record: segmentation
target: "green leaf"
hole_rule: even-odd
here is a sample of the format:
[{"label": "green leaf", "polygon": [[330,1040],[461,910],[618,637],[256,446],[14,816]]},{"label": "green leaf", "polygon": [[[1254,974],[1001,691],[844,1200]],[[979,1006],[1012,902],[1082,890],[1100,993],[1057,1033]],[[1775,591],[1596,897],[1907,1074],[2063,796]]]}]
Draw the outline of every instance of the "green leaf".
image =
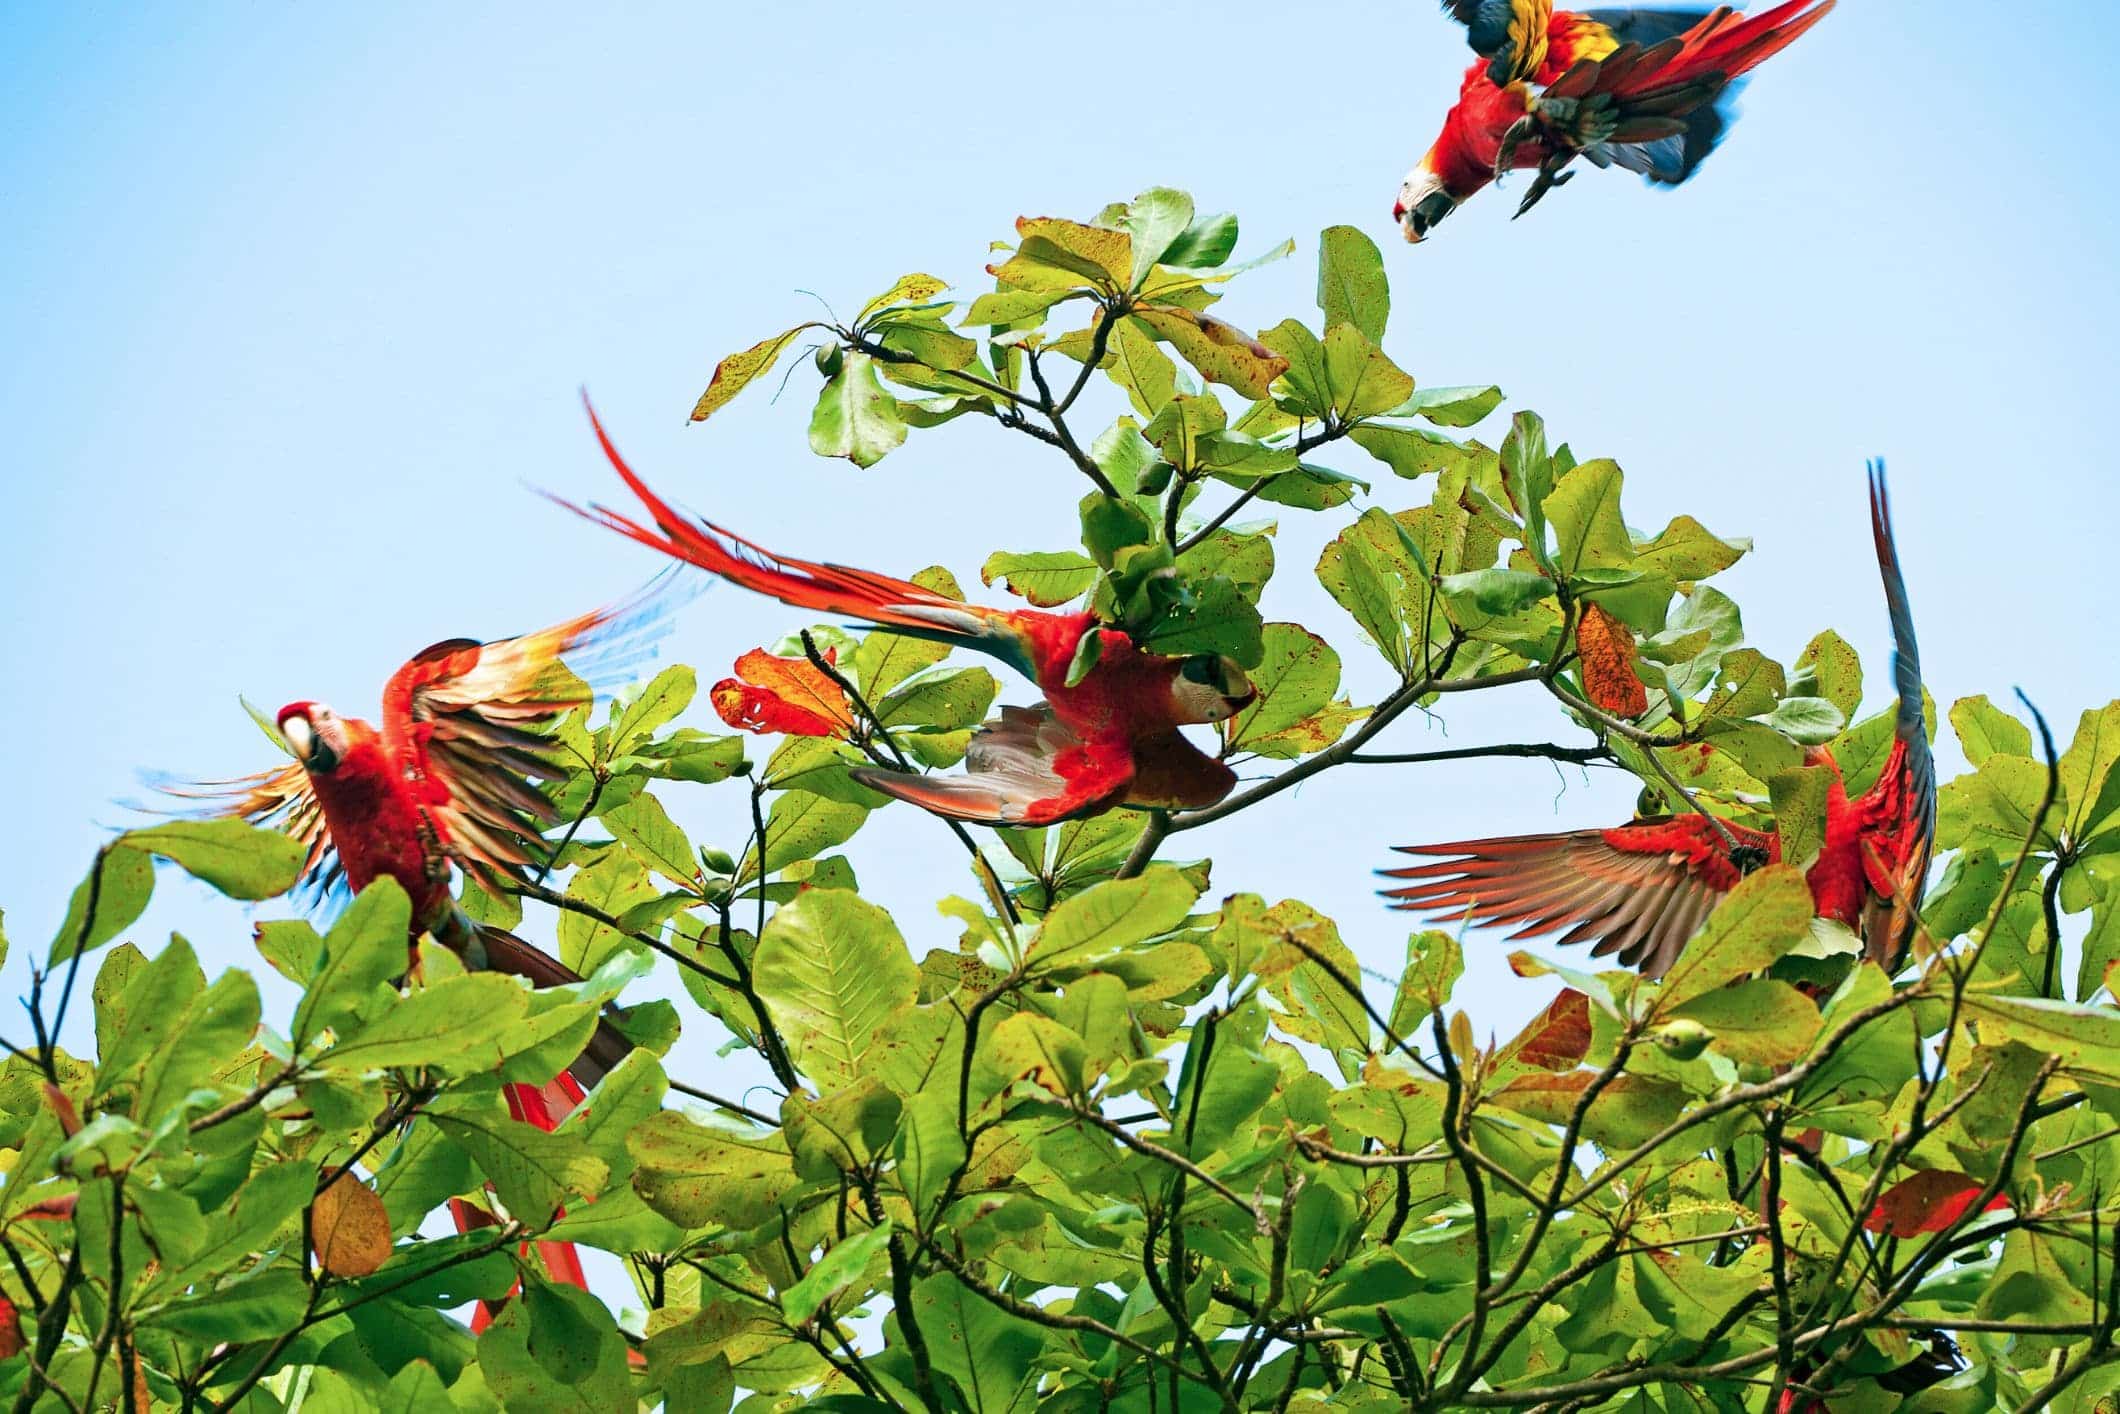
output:
[{"label": "green leaf", "polygon": [[898,410],[896,399],[882,388],[871,356],[858,352],[847,352],[839,372],[832,377],[820,393],[811,418],[808,440],[812,450],[820,456],[845,458],[866,469],[905,441],[906,425]]},{"label": "green leaf", "polygon": [[1968,990],[1961,1005],[1965,1019],[1978,1023],[1984,1045],[2015,1041],[2044,1054],[2058,1057],[2066,1071],[2094,1078],[2106,1085],[2120,1083],[2120,1012],[2110,1007],[2035,997],[1992,996]]},{"label": "green leaf", "polygon": [[1491,453],[1476,443],[1466,444],[1426,429],[1369,422],[1355,428],[1349,434],[1350,438],[1372,456],[1388,465],[1395,475],[1409,479],[1432,473],[1439,474],[1456,469],[1469,469]]},{"label": "green leaf", "polygon": [[1249,674],[1257,693],[1252,702],[1230,722],[1225,735],[1233,749],[1244,749],[1255,741],[1283,732],[1313,717],[1330,704],[1339,684],[1342,669],[1339,656],[1322,638],[1295,624],[1275,623],[1263,625],[1261,661]]},{"label": "green leaf", "polygon": [[753,961],[753,985],[785,1036],[799,1068],[823,1090],[849,1085],[862,1078],[875,1036],[896,1014],[914,1005],[918,971],[899,931],[887,912],[844,890],[812,890],[784,905],[768,922]]},{"label": "green leaf", "polygon": [[954,1094],[942,1089],[931,1088],[918,1091],[906,1098],[901,1122],[893,1144],[897,1178],[913,1207],[916,1227],[924,1227],[931,1206],[946,1189],[949,1177],[966,1158],[966,1146],[956,1124]]},{"label": "green leaf", "polygon": [[664,670],[621,705],[615,706],[616,718],[610,730],[611,740],[616,744],[618,755],[628,751],[634,742],[644,740],[683,712],[696,693],[696,678],[692,668],[678,663]]},{"label": "green leaf", "polygon": [[1349,323],[1372,343],[1382,340],[1390,308],[1389,288],[1380,251],[1369,236],[1354,226],[1334,225],[1321,232],[1317,300],[1327,330],[1336,324]]},{"label": "green leaf", "polygon": [[889,289],[868,301],[856,316],[855,324],[859,325],[881,310],[907,305],[917,305],[933,300],[949,288],[948,283],[935,276],[922,273],[912,273],[900,277]]},{"label": "green leaf", "polygon": [[1659,572],[1676,581],[1692,581],[1710,576],[1732,565],[1752,548],[1748,540],[1726,540],[1713,534],[1690,516],[1679,516],[1671,521],[1661,533],[1635,547],[1635,563],[1642,568]]},{"label": "green leaf", "polygon": [[2060,759],[2059,770],[2070,836],[2085,841],[2120,812],[2120,794],[2106,790],[2116,763],[2120,763],[2120,700],[2082,712],[2076,734]]},{"label": "green leaf", "polygon": [[782,1313],[790,1323],[798,1325],[810,1319],[824,1303],[833,1299],[854,1284],[871,1262],[888,1244],[893,1232],[892,1226],[886,1221],[834,1245],[792,1285],[780,1293]]},{"label": "green leaf", "polygon": [[1439,585],[1440,591],[1452,604],[1468,605],[1486,615],[1503,616],[1515,613],[1554,595],[1557,587],[1548,577],[1535,572],[1501,568],[1489,568],[1443,576]]},{"label": "green leaf", "polygon": [[234,819],[211,820],[175,821],[125,834],[124,839],[129,846],[169,859],[229,897],[250,900],[272,898],[294,887],[308,854],[307,845],[289,835]]},{"label": "green leaf", "polygon": [[867,819],[870,807],[800,789],[786,789],[776,800],[766,822],[763,870],[756,849],[747,850],[736,879],[743,884],[763,873],[770,875],[799,860],[809,859],[850,839]]},{"label": "green leaf", "polygon": [[627,1136],[627,1147],[638,1167],[632,1184],[652,1208],[686,1229],[718,1225],[743,1230],[778,1216],[780,1199],[797,1184],[785,1141],[778,1131],[759,1131],[747,1123],[717,1118],[706,1124],[672,1109],[651,1116]]},{"label": "green leaf", "polygon": [[1951,706],[1948,715],[1969,765],[1978,768],[1991,756],[1998,755],[2031,758],[2032,752],[2030,729],[2013,716],[1992,704],[1984,694],[1960,699]]},{"label": "green leaf", "polygon": [[502,1045],[509,1032],[523,1021],[529,1005],[527,990],[513,978],[490,973],[456,976],[409,993],[364,1026],[343,1037],[319,1058],[322,1066],[351,1073],[422,1065],[462,1077],[489,1071],[496,1060],[518,1047]]},{"label": "green leaf", "polygon": [[1771,775],[1767,782],[1783,860],[1799,869],[1808,869],[1824,846],[1829,794],[1838,777],[1833,767],[1800,767]]},{"label": "green leaf", "polygon": [[1128,207],[1126,225],[1130,235],[1132,264],[1129,289],[1140,289],[1156,265],[1192,224],[1194,212],[1193,201],[1188,193],[1155,186],[1139,194]]},{"label": "green leaf", "polygon": [[488,1387],[511,1410],[537,1410],[544,1414],[597,1414],[635,1407],[638,1401],[628,1367],[627,1346],[607,1309],[589,1292],[566,1285],[532,1280],[518,1299],[509,1301],[477,1341],[478,1365]]},{"label": "green leaf", "polygon": [[1437,387],[1420,389],[1390,412],[1391,416],[1418,416],[1437,425],[1466,428],[1483,420],[1502,402],[1502,390],[1492,385],[1483,387]]},{"label": "green leaf", "polygon": [[1620,500],[1624,476],[1616,464],[1606,459],[1584,463],[1560,479],[1544,503],[1545,514],[1550,518],[1558,541],[1557,565],[1570,578],[1587,568],[1628,566],[1634,558],[1633,544],[1621,517]]},{"label": "green leaf", "polygon": [[1815,636],[1796,660],[1797,675],[1791,680],[1791,686],[1823,697],[1834,705],[1846,719],[1851,719],[1862,698],[1862,673],[1859,656],[1837,633],[1827,630]]},{"label": "green leaf", "polygon": [[1712,1033],[1711,1048],[1734,1061],[1783,1066],[1807,1054],[1819,1029],[1819,1014],[1814,1003],[1786,983],[1770,979],[1753,979],[1729,984],[1693,997],[1671,1015],[1698,1021]]},{"label": "green leaf", "polygon": [[270,1339],[297,1325],[307,1307],[308,1287],[297,1272],[281,1268],[264,1272],[228,1286],[203,1293],[182,1295],[142,1319],[144,1325],[193,1339],[206,1345]]},{"label": "green leaf", "polygon": [[410,901],[395,880],[385,875],[370,883],[333,925],[324,939],[322,956],[309,987],[296,1011],[290,1033],[298,1048],[308,1045],[322,1028],[340,1026],[373,1004],[380,989],[407,969]]},{"label": "green leaf", "polygon": [[48,967],[74,956],[77,944],[83,953],[94,951],[118,936],[142,915],[151,896],[154,882],[152,861],[147,854],[124,846],[123,837],[100,853],[88,876],[74,891],[66,916],[54,937]]},{"label": "green leaf", "polygon": [[1166,249],[1161,258],[1163,264],[1190,269],[1210,269],[1222,265],[1235,248],[1239,233],[1237,217],[1228,213],[1219,213],[1211,216],[1195,218],[1184,232]]},{"label": "green leaf", "polygon": [[599,817],[636,860],[682,888],[697,891],[699,863],[690,843],[656,797],[643,791],[622,804],[600,812]]},{"label": "green leaf", "polygon": [[983,1414],[1023,1414],[1033,1402],[1034,1363],[1046,1346],[1038,1327],[1000,1310],[968,1289],[953,1274],[939,1272],[922,1280],[914,1289],[914,1311],[924,1333],[933,1332],[928,1341],[935,1369],[951,1378],[964,1393],[968,1407]]},{"label": "green leaf", "polygon": [[771,370],[786,347],[802,330],[802,325],[761,341],[747,349],[724,358],[717,364],[708,386],[697,401],[690,415],[691,422],[703,421],[734,398],[750,383]]},{"label": "green leaf", "polygon": [[1834,739],[1846,726],[1845,716],[1834,703],[1822,697],[1788,696],[1777,702],[1772,711],[1756,719],[1793,741],[1806,745],[1822,745]]},{"label": "green leaf", "polygon": [[1689,942],[1664,978],[1660,999],[1663,1009],[1671,1009],[1767,967],[1806,934],[1813,912],[1812,897],[1802,871],[1793,864],[1767,864],[1744,878],[1714,908],[1700,932]]},{"label": "green leaf", "polygon": [[433,1123],[471,1155],[512,1215],[539,1231],[552,1222],[557,1211],[571,1199],[594,1200],[609,1180],[609,1166],[589,1153],[578,1136],[562,1132],[549,1132],[489,1110],[435,1114]]},{"label": "green leaf", "polygon": [[981,581],[989,586],[1001,581],[1006,589],[1038,607],[1052,607],[1075,600],[1088,591],[1098,575],[1095,562],[1075,551],[1018,553],[997,552],[989,557],[981,569]]},{"label": "green leaf", "polygon": [[1154,866],[1135,878],[1102,882],[1062,901],[1052,909],[1027,950],[1027,964],[1034,972],[1047,974],[1064,969],[1083,969],[1128,948],[1176,929],[1189,913],[1200,892],[1179,870]]}]

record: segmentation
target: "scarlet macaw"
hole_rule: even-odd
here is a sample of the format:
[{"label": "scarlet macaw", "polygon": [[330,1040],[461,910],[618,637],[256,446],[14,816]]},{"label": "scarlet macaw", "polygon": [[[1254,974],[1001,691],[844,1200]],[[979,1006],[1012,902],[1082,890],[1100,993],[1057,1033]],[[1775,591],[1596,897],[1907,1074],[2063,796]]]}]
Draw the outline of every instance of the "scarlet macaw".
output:
[{"label": "scarlet macaw", "polygon": [[[1723,822],[1737,846],[1733,853],[1707,818],[1695,814],[1641,819],[1613,828],[1402,847],[1399,851],[1441,861],[1381,871],[1413,883],[1386,891],[1394,907],[1488,924],[1519,925],[1514,938],[1543,936],[1565,929],[1560,944],[1597,940],[1593,955],[1612,955],[1651,978],[1660,977],[1746,869],[1781,859],[1780,834]],[[1931,855],[1937,808],[1933,759],[1926,733],[1917,644],[1892,532],[1882,464],[1872,463],[1869,487],[1873,537],[1894,635],[1895,740],[1876,783],[1859,798],[1848,799],[1830,750],[1811,747],[1805,763],[1831,769],[1823,847],[1806,873],[1817,914],[1856,928],[1869,958],[1894,969],[1905,953]]]},{"label": "scarlet macaw", "polygon": [[1093,614],[991,609],[962,603],[915,584],[868,571],[780,556],[715,525],[680,514],[652,491],[625,463],[591,408],[591,421],[610,464],[649,511],[652,527],[600,506],[568,508],[645,545],[798,608],[853,616],[906,635],[977,649],[1001,659],[1037,684],[1047,699],[1031,708],[1006,707],[977,732],[967,753],[967,775],[938,777],[862,767],[853,774],[871,788],[952,819],[995,825],[1041,826],[1124,806],[1194,809],[1220,801],[1235,784],[1232,770],[1192,745],[1177,728],[1232,718],[1257,692],[1239,665],[1217,654],[1174,658],[1144,652],[1121,630],[1100,625]]},{"label": "scarlet macaw", "polygon": [[[546,739],[533,730],[585,702],[580,680],[553,673],[564,654],[593,650],[602,669],[631,657],[654,614],[644,598],[592,612],[540,632],[484,644],[461,638],[436,643],[399,668],[384,687],[381,729],[311,700],[282,707],[276,725],[296,760],[278,769],[192,788],[168,787],[178,795],[226,800],[214,813],[280,829],[308,845],[303,882],[320,893],[362,888],[386,875],[398,882],[412,902],[410,943],[426,932],[461,956],[469,967],[522,977],[538,988],[582,981],[560,961],[503,929],[468,919],[450,890],[453,863],[496,890],[539,858],[541,826],[554,820],[554,807],[530,781],[558,776]],[[550,1132],[633,1047],[618,1031],[602,1023],[581,1056],[545,1085],[507,1084],[503,1095],[514,1118]],[[539,1243],[540,1254],[553,1278],[587,1288],[579,1258],[571,1243]],[[491,1218],[467,1204],[451,1200],[460,1231]],[[480,1328],[491,1315],[482,1305],[474,1324]]]},{"label": "scarlet macaw", "polygon": [[1711,11],[1640,9],[1573,11],[1554,9],[1550,0],[1445,0],[1445,9],[1467,27],[1470,46],[1484,57],[1466,71],[1459,96],[1434,144],[1406,177],[1392,212],[1409,242],[1418,242],[1458,205],[1509,169],[1539,169],[1517,213],[1527,210],[1549,189],[1573,178],[1561,170],[1579,155],[1600,167],[1617,164],[1661,184],[1683,183],[1716,144],[1731,117],[1721,103],[1743,76],[1795,40],[1833,9],[1834,0],[1791,0],[1752,17],[1721,7]]}]

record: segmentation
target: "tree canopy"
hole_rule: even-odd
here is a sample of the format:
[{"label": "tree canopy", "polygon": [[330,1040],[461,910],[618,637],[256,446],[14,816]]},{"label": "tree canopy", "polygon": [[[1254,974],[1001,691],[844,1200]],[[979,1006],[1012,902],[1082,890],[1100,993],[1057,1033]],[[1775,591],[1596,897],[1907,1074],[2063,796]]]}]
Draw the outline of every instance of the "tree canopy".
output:
[{"label": "tree canopy", "polygon": [[[980,1411],[1415,1409],[2093,1409],[2119,1390],[2120,1269],[2106,1161],[2120,1168],[2120,702],[2084,714],[2064,748],[2035,713],[1968,696],[1943,712],[1971,769],[1943,786],[1936,870],[1909,958],[1888,976],[1845,928],[1816,921],[1801,867],[1821,844],[1831,783],[1806,748],[1829,748],[1853,793],[1875,778],[1892,739],[1891,700],[1865,717],[1863,665],[1829,627],[1785,665],[1744,644],[1739,606],[1711,582],[1750,548],[1683,515],[1647,533],[1626,520],[1620,464],[1577,454],[1526,410],[1483,443],[1504,399],[1493,385],[1421,385],[1385,348],[1392,296],[1377,246],[1346,225],[1320,234],[1316,309],[1250,333],[1215,312],[1231,279],[1295,246],[1245,247],[1236,221],[1161,187],[1080,220],[1021,218],[968,299],[941,277],[910,273],[841,321],[804,321],[723,359],[691,414],[701,422],[806,351],[818,385],[808,445],[872,475],[911,437],[990,435],[1083,490],[1079,518],[975,565],[990,594],[1089,609],[1156,654],[1227,654],[1259,688],[1252,705],[1202,738],[1248,776],[1226,800],[1188,812],[1114,810],[1043,829],[945,828],[861,785],[852,768],[951,769],[1011,681],[906,635],[796,622],[779,644],[686,643],[711,679],[678,665],[560,723],[551,880],[461,893],[472,918],[544,931],[583,983],[534,991],[429,944],[405,974],[406,896],[384,879],[333,913],[294,895],[304,846],[235,821],[169,820],[109,840],[33,970],[27,1024],[0,1070],[0,1393],[20,1409],[930,1409]],[[1418,773],[1378,738],[1416,709],[1477,729],[1488,689],[1543,691],[1563,740],[1448,751],[1600,763],[1639,777],[1643,810],[1780,830],[1783,861],[1750,871],[1658,982],[1547,948],[1511,960],[1558,994],[1527,1028],[1500,1041],[1452,993],[1478,935],[1417,930],[1394,977],[1364,970],[1330,918],[1184,857],[1187,831],[1245,811],[1348,836],[1350,857],[1385,848],[1361,822],[1316,820],[1289,786],[1353,763]],[[288,1014],[267,1016],[248,970],[208,976],[191,941],[132,938],[164,864],[261,908],[255,954],[301,993]],[[955,943],[918,953],[837,851],[884,809],[964,868],[962,893],[938,901]],[[607,1006],[636,1048],[553,1133],[509,1117],[500,1085],[547,1080],[579,1052]],[[738,1094],[664,1062],[681,1030],[759,1055],[779,1092]],[[530,1239],[564,1240],[621,1257],[632,1288],[592,1294],[548,1279]],[[743,838],[688,839],[666,804],[698,790],[749,797]],[[1313,573],[1345,616],[1311,625],[1267,620],[1261,596],[1283,574]],[[1312,568],[1277,564],[1273,517],[1305,514],[1342,527]],[[1397,685],[1369,704],[1342,694],[1342,661],[1376,653]],[[483,1195],[498,1224],[442,1237],[430,1218],[454,1195]],[[93,1057],[57,1042],[77,1007],[93,1009]],[[914,576],[954,598],[972,561]],[[506,1304],[477,1337],[459,1317],[474,1299]]]}]

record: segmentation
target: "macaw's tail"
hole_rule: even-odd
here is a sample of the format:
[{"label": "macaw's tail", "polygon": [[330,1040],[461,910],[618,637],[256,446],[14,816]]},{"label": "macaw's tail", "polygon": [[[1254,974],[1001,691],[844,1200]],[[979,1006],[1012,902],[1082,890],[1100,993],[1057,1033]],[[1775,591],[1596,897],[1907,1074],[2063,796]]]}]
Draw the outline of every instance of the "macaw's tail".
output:
[{"label": "macaw's tail", "polygon": [[588,413],[602,449],[617,473],[650,513],[648,525],[597,504],[583,508],[556,497],[551,499],[592,521],[647,546],[744,587],[802,609],[850,616],[916,637],[961,644],[990,652],[1035,677],[1024,635],[1010,624],[1009,614],[970,606],[912,583],[865,570],[780,556],[712,523],[684,515],[656,494],[625,462],[591,408]]},{"label": "macaw's tail", "polygon": [[[1623,100],[1641,100],[1663,90],[1706,82],[1718,88],[1742,77],[1793,43],[1834,9],[1837,0],[1790,0],[1749,16],[1722,6],[1685,32],[1650,45],[1615,54],[1603,64],[1598,90]],[[1560,89],[1558,82],[1549,93]]]},{"label": "macaw's tail", "polygon": [[[585,1092],[569,1072],[562,1072],[546,1085],[508,1084],[502,1090],[512,1118],[549,1133],[584,1100]],[[571,1242],[539,1242],[534,1244],[547,1273],[553,1281],[589,1290],[578,1251]],[[493,1213],[461,1197],[448,1200],[452,1217],[460,1234],[496,1224]],[[470,1325],[474,1334],[482,1333],[492,1322],[507,1298],[498,1303],[477,1302]],[[510,1291],[510,1297],[520,1290],[520,1283]]]}]

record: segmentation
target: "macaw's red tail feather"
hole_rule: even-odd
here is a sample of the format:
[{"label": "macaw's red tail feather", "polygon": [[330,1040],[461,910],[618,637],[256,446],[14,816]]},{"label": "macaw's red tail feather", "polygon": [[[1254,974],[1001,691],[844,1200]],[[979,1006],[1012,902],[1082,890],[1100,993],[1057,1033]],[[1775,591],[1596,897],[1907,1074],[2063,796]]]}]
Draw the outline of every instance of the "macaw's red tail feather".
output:
[{"label": "macaw's red tail feather", "polygon": [[910,582],[860,569],[781,556],[710,522],[685,516],[661,498],[627,465],[590,407],[589,414],[601,447],[616,472],[649,511],[650,526],[596,504],[583,508],[554,496],[556,503],[631,539],[747,588],[806,610],[848,615],[918,636],[970,644],[1008,657],[1006,649],[990,642],[996,635],[1007,615],[971,607]]},{"label": "macaw's red tail feather", "polygon": [[1668,89],[1683,89],[1706,82],[1716,90],[1748,73],[1802,36],[1835,7],[1836,0],[1790,0],[1751,16],[1720,9],[1682,35],[1644,49],[1626,51],[1605,63],[1596,88],[1625,100],[1643,100]]},{"label": "macaw's red tail feather", "polygon": [[[550,1133],[585,1099],[585,1091],[572,1075],[564,1071],[542,1087],[517,1083],[503,1086],[503,1095],[512,1118]],[[589,1290],[578,1251],[571,1242],[535,1242],[540,1260],[553,1281]],[[460,1234],[496,1224],[494,1214],[461,1198],[451,1198],[448,1206]],[[470,1325],[475,1335],[485,1330],[499,1312],[501,1303],[477,1302]],[[521,1289],[519,1284],[510,1291],[511,1296]]]}]

